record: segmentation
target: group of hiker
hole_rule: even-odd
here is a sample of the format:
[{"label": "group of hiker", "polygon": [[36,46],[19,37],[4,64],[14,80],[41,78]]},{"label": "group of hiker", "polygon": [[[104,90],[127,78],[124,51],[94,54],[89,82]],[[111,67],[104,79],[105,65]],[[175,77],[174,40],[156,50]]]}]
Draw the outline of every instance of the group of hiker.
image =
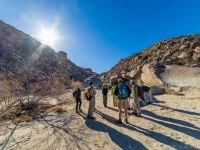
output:
[{"label": "group of hiker", "polygon": [[[139,99],[141,99],[147,103],[147,104],[151,104],[152,102],[152,95],[150,87],[146,86],[138,86],[135,81],[136,80],[131,80],[131,81],[127,83],[128,82],[123,81],[123,79],[118,79],[118,83],[113,85],[111,89],[111,94],[113,98],[113,105],[114,107],[118,106],[119,112],[119,120],[116,121],[117,123],[122,124],[122,109],[124,109],[125,119],[125,121],[128,125],[128,109],[129,111],[132,107],[133,109],[132,115],[133,114],[140,117],[141,116],[141,112]],[[94,82],[90,82],[88,87],[84,93],[84,98],[88,100],[89,101],[89,105],[87,118],[90,119],[96,119],[93,117],[93,113],[95,109],[95,96],[96,92],[94,86]],[[73,91],[73,96],[76,100],[76,112],[78,113],[82,111],[81,108],[81,103],[82,105],[81,98],[81,88],[83,87],[79,87],[74,93]],[[104,107],[107,107],[108,93],[108,89],[106,84],[104,84],[102,90],[103,99],[103,103]]]}]

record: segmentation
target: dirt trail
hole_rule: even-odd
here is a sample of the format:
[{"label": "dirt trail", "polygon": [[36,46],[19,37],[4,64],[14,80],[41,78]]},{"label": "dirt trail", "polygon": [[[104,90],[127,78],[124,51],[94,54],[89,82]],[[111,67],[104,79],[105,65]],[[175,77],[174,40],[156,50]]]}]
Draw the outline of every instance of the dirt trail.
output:
[{"label": "dirt trail", "polygon": [[129,125],[125,124],[119,125],[115,123],[115,122],[118,117],[118,112],[117,107],[113,107],[110,94],[108,100],[108,108],[104,108],[101,92],[97,90],[96,107],[97,110],[94,114],[97,120],[90,120],[86,119],[88,105],[87,101],[83,99],[83,112],[79,115],[74,112],[75,104],[72,106],[65,106],[70,110],[66,113],[60,114],[51,114],[44,119],[40,119],[31,123],[10,124],[7,128],[5,124],[1,123],[0,130],[0,149],[25,149],[46,150],[53,149],[67,150],[71,149],[75,150],[81,149],[86,150],[88,149],[101,150],[136,149],[134,150],[156,149],[161,150],[182,149],[186,150],[193,149],[200,149],[200,95],[198,91],[194,92],[190,91],[183,96],[167,95],[156,96],[159,102],[142,108],[143,115],[141,118],[131,115],[129,117]]}]

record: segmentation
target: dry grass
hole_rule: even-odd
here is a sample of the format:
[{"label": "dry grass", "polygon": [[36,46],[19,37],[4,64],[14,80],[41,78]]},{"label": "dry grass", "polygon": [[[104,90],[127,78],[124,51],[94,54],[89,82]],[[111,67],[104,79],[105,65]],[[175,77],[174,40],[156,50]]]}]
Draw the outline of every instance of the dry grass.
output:
[{"label": "dry grass", "polygon": [[176,95],[180,95],[181,94],[173,89],[169,88],[165,88],[164,91],[165,89],[166,94]]},{"label": "dry grass", "polygon": [[18,105],[14,106],[13,107],[6,110],[6,114],[5,112],[2,116],[1,114],[1,119],[5,121],[10,120],[12,120],[17,123],[22,122],[30,122],[34,120],[39,118],[43,118],[47,116],[50,113],[62,113],[67,112],[67,109],[65,108],[61,105],[52,105],[48,103],[38,103],[28,102],[22,105]]},{"label": "dry grass", "polygon": [[83,85],[83,83],[79,81],[73,81],[71,82],[71,86],[74,90],[75,89]]}]

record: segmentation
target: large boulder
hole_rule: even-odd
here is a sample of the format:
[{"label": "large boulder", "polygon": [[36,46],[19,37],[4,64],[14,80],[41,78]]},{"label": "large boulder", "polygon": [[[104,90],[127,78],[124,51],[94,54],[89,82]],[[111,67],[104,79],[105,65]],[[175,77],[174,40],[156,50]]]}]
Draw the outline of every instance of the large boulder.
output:
[{"label": "large boulder", "polygon": [[200,46],[199,46],[195,48],[194,51],[196,53],[200,54]]},{"label": "large boulder", "polygon": [[200,54],[196,53],[194,53],[193,56],[193,60],[200,60]]},{"label": "large boulder", "polygon": [[118,81],[118,79],[122,77],[121,73],[117,73],[113,75],[110,77],[110,82],[111,84],[119,82]]},{"label": "large boulder", "polygon": [[190,57],[189,56],[186,52],[182,52],[178,57],[178,58],[183,59]]},{"label": "large boulder", "polygon": [[85,78],[84,84],[84,88],[89,87],[89,83],[92,82],[94,82],[95,87],[102,87],[103,82],[102,81],[101,79],[96,76],[92,76],[94,77],[90,77],[86,79]]},{"label": "large boulder", "polygon": [[139,78],[142,72],[141,70],[133,70],[128,73],[127,74],[132,78]]},{"label": "large boulder", "polygon": [[173,65],[166,65],[166,66],[158,64],[147,64],[149,65],[145,65],[142,70],[143,72],[141,78],[143,82],[147,85],[152,86],[158,86],[164,88],[166,87],[167,88],[190,87],[200,87],[200,69],[199,67],[195,67],[195,68],[183,66]]},{"label": "large boulder", "polygon": [[158,63],[155,63],[146,65],[142,68],[142,72],[141,79],[144,83],[150,86],[163,86],[163,82],[160,78],[160,76],[164,71],[166,67],[163,65]]},{"label": "large boulder", "polygon": [[132,79],[131,78],[128,74],[122,74],[122,78],[124,81],[128,81]]}]

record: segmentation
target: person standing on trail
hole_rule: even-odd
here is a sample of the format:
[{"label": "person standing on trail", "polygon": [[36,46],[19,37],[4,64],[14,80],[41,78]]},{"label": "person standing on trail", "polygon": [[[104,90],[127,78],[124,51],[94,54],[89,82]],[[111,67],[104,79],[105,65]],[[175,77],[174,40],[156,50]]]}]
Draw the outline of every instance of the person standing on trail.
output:
[{"label": "person standing on trail", "polygon": [[138,94],[138,87],[139,87],[135,82],[135,80],[131,80],[130,82],[132,86],[132,89],[131,96],[134,100],[134,101],[133,105],[134,103],[134,109],[132,113],[132,114],[136,114],[137,116],[141,116],[141,111],[139,102],[139,98],[140,96]]},{"label": "person standing on trail", "polygon": [[151,104],[152,102],[152,92],[150,87],[142,85],[141,88],[143,89],[144,93],[144,99],[147,104]]},{"label": "person standing on trail", "polygon": [[[130,95],[127,99],[128,103],[127,101],[127,109],[130,110],[131,109],[130,106],[131,108],[130,102],[131,104],[130,99]],[[131,87],[130,82],[129,84],[126,84],[129,88],[131,92]]]},{"label": "person standing on trail", "polygon": [[[81,87],[82,89],[81,85],[78,89],[73,92],[73,96],[76,100],[76,113],[79,113],[80,110],[82,113],[81,106],[82,103],[81,98]],[[79,112],[78,110],[79,107]]]},{"label": "person standing on trail", "polygon": [[103,101],[104,107],[107,107],[107,96],[108,90],[106,84],[104,84],[103,87],[102,91],[103,97]]},{"label": "person standing on trail", "polygon": [[116,84],[114,83],[111,89],[111,94],[113,97],[113,103],[114,107],[117,106],[118,106],[118,98],[114,93],[116,88]]},{"label": "person standing on trail", "polygon": [[92,98],[93,99],[89,100],[88,117],[87,115],[88,120],[89,119],[96,119],[93,117],[93,113],[95,108],[95,96],[96,92],[94,88],[94,82],[90,82],[89,85],[88,89],[90,94]]},{"label": "person standing on trail", "polygon": [[118,97],[119,101],[118,105],[119,111],[119,120],[116,121],[117,123],[122,124],[122,108],[124,108],[125,116],[126,117],[125,121],[128,125],[129,121],[128,123],[128,116],[127,105],[128,107],[127,101],[128,103],[127,99],[130,95],[131,92],[128,86],[125,83],[124,84],[122,79],[118,79],[118,84],[115,90],[114,94]]}]

